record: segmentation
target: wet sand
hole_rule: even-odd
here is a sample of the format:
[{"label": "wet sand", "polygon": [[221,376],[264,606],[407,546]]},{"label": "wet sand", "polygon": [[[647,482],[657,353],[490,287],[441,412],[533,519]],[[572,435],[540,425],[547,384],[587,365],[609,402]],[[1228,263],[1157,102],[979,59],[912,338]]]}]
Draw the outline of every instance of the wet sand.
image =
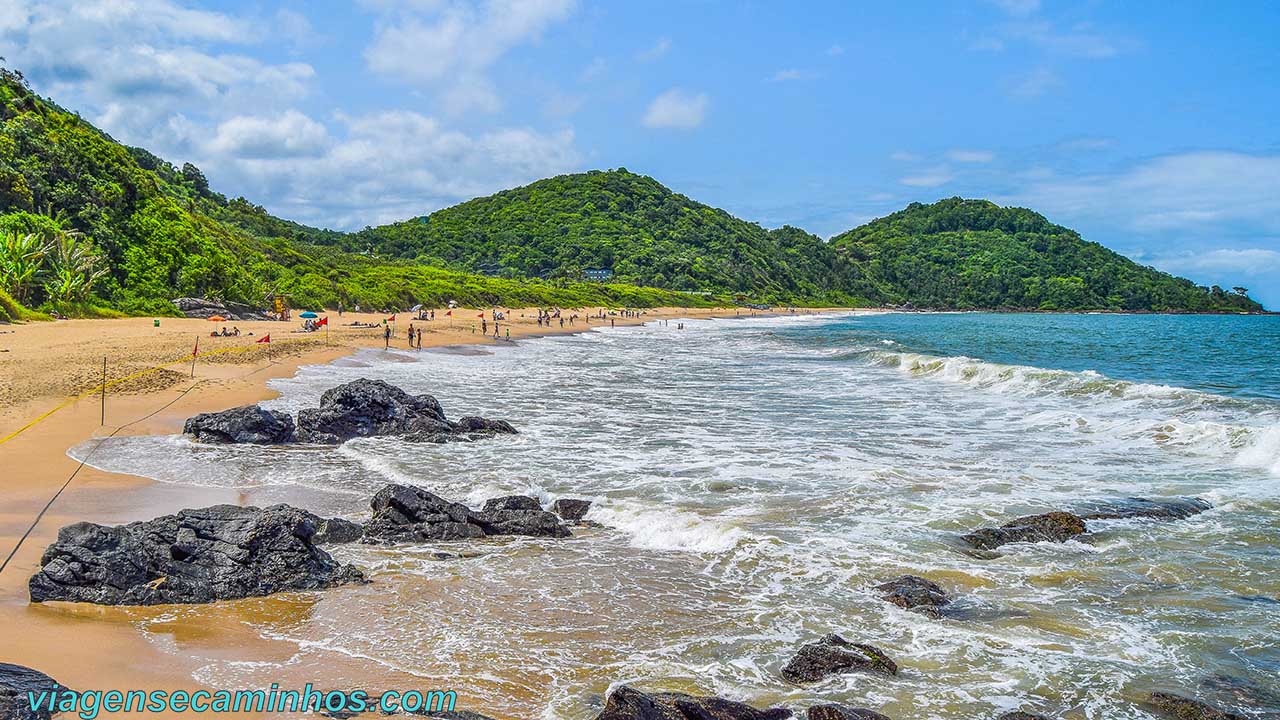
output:
[{"label": "wet sand", "polygon": [[[223,603],[175,613],[173,607],[119,608],[59,603],[29,604],[25,582],[38,569],[40,556],[62,526],[79,521],[119,524],[215,503],[255,504],[254,492],[160,484],[137,477],[101,472],[70,459],[66,450],[89,439],[110,434],[167,434],[178,432],[187,416],[268,399],[267,380],[292,375],[300,365],[328,363],[361,347],[383,348],[382,329],[357,329],[344,325],[353,321],[378,322],[383,316],[347,313],[340,319],[331,313],[329,333],[295,334],[298,323],[231,322],[246,334],[236,338],[210,338],[207,333],[223,324],[191,319],[163,319],[157,329],[150,318],[64,321],[0,327],[0,399],[0,439],[101,381],[103,355],[108,356],[108,381],[189,356],[198,336],[202,353],[242,347],[246,350],[198,357],[193,378],[185,361],[110,388],[106,401],[106,425],[100,424],[100,398],[94,395],[72,402],[0,446],[0,467],[5,467],[0,514],[0,549],[6,557],[35,515],[74,472],[74,480],[33,531],[0,577],[0,624],[6,629],[0,660],[35,667],[71,687],[81,689],[195,689],[202,686],[192,678],[204,657],[283,661],[297,649],[292,642],[262,640],[243,620],[296,619],[310,613],[317,598],[300,593]],[[422,679],[352,658],[311,681],[324,688],[424,688]],[[478,310],[457,309],[452,324],[438,310],[435,322],[413,322],[426,330],[423,349],[457,346],[449,352],[480,352],[495,340],[479,335]],[[535,324],[536,309],[508,310],[502,336],[509,327],[512,340],[608,326],[609,319],[546,327]],[[633,318],[616,317],[619,325],[682,317],[736,317],[736,310],[664,308]],[[391,347],[406,350],[407,315],[400,315]],[[180,652],[158,648],[137,627],[146,622],[151,635],[167,638]],[[272,348],[253,343],[266,332],[272,334]],[[459,697],[460,709],[481,699]],[[377,592],[376,584],[358,591]]]}]

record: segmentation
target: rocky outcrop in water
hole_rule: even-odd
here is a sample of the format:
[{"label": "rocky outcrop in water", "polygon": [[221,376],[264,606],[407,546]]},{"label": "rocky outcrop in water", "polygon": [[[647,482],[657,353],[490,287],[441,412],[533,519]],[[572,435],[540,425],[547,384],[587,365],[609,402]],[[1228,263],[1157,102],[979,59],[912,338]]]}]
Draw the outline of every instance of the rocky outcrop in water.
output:
[{"label": "rocky outcrop in water", "polygon": [[315,525],[316,531],[312,538],[313,544],[321,545],[330,544],[342,544],[356,542],[360,540],[364,533],[364,528],[362,524],[340,518],[324,518],[308,513],[312,518]]},{"label": "rocky outcrop in water", "polygon": [[267,410],[255,405],[211,413],[202,413],[188,419],[184,426],[184,433],[194,436],[198,441],[211,443],[266,444],[280,444],[295,440],[295,425],[292,417],[284,412]]},{"label": "rocky outcrop in water", "polygon": [[936,618],[941,616],[941,608],[950,603],[950,598],[938,585],[922,577],[911,575],[906,575],[876,586],[875,589],[882,593],[881,598],[895,605]]},{"label": "rocky outcrop in water", "polygon": [[265,508],[218,505],[115,527],[83,522],[64,527],[41,558],[41,568],[28,582],[32,602],[56,600],[114,605],[146,605],[176,603],[196,603],[261,596],[283,591],[312,590],[365,581],[362,573],[353,566],[340,564],[312,542],[316,532],[314,515],[283,504]]},{"label": "rocky outcrop in water", "polygon": [[1000,715],[997,720],[1050,720],[1048,717],[1041,715],[1029,713],[1021,711],[1014,711]]},{"label": "rocky outcrop in water", "polygon": [[1164,520],[1176,520],[1189,518],[1212,508],[1211,504],[1199,498],[1148,499],[1135,497],[1125,499],[1097,502],[1090,504],[1087,509],[1081,512],[1081,516],[1086,520],[1132,519],[1137,518]]},{"label": "rocky outcrop in water", "polygon": [[575,522],[582,521],[592,505],[591,501],[578,499],[564,498],[560,498],[553,502],[550,510],[561,518],[566,521]]},{"label": "rocky outcrop in water", "polygon": [[716,697],[702,697],[672,692],[646,693],[624,685],[619,687],[609,694],[604,708],[594,720],[784,720],[793,716],[789,709],[781,708],[758,709],[747,704]]},{"label": "rocky outcrop in water", "polygon": [[286,413],[267,410],[257,406],[247,406],[216,413],[203,413],[187,420],[184,431],[202,442],[278,444],[296,441],[320,444],[339,444],[356,437],[399,436],[407,441],[440,443],[470,440],[502,434],[517,434],[517,430],[505,421],[468,416],[450,423],[437,399],[427,394],[413,396],[381,380],[360,379],[328,390],[321,396],[320,407],[300,410],[296,422]]},{"label": "rocky outcrop in water", "polygon": [[1065,542],[1086,532],[1085,520],[1079,516],[1068,512],[1056,511],[1038,515],[1020,517],[997,528],[983,528],[962,536],[962,540],[978,549],[991,550],[1006,544],[1018,542]]},{"label": "rocky outcrop in water", "polygon": [[891,720],[886,716],[868,709],[858,708],[851,708],[836,704],[822,704],[810,707],[807,712],[807,720]]},{"label": "rocky outcrop in water", "polygon": [[874,672],[897,675],[897,666],[882,650],[867,644],[851,643],[835,633],[824,636],[820,641],[804,645],[781,671],[782,676],[787,680],[794,683],[814,682],[833,675],[855,672]]},{"label": "rocky outcrop in water", "polygon": [[474,511],[462,504],[448,501],[428,491],[412,486],[393,484],[385,487],[376,494],[370,503],[375,515],[365,528],[365,542],[390,542],[452,540],[501,535],[518,535],[556,537],[568,537],[571,533],[556,515],[542,510],[536,499],[523,496],[511,496],[489,500],[481,511]]},{"label": "rocky outcrop in water", "polygon": [[1157,691],[1150,694],[1148,698],[1148,703],[1163,714],[1176,720],[1246,720],[1244,716],[1224,711],[1198,700],[1171,693]]},{"label": "rocky outcrop in water", "polygon": [[34,709],[27,693],[33,693],[38,698],[50,698],[43,693],[51,693],[54,707],[58,707],[57,702],[69,695],[74,696],[75,692],[65,687],[44,673],[19,665],[7,663],[0,663],[0,720],[47,720],[57,713],[48,711],[48,699]]}]

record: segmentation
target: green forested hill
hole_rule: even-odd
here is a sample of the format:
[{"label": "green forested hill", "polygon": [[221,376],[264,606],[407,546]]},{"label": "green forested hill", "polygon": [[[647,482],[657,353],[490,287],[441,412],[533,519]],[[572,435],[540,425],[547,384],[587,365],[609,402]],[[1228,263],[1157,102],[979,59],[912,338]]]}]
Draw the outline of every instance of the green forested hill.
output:
[{"label": "green forested hill", "polygon": [[1027,209],[1000,207],[988,201],[953,198],[930,204],[913,203],[905,209],[832,238],[831,243],[851,269],[846,278],[849,292],[891,303],[910,302],[917,306],[956,308],[1080,309],[1218,311],[1263,309],[1242,293],[1199,287],[1188,280],[1142,266]]},{"label": "green forested hill", "polygon": [[0,290],[24,306],[80,314],[120,311],[132,314],[174,314],[173,297],[200,296],[262,305],[269,292],[287,293],[299,307],[348,305],[376,309],[404,307],[414,303],[441,304],[450,299],[472,304],[642,305],[699,303],[706,300],[628,284],[552,283],[491,278],[408,262],[386,261],[343,252],[333,246],[344,234],[311,228],[274,217],[243,198],[229,199],[211,190],[201,170],[188,164],[179,169],[143,149],[123,146],[82,119],[33,94],[19,73],[0,68]]},{"label": "green forested hill", "polygon": [[670,191],[654,179],[619,169],[553,177],[447,208],[425,217],[363,231],[344,239],[343,244],[349,251],[372,247],[382,254],[515,277],[581,277],[585,269],[610,269],[616,281],[682,290],[749,294],[754,298],[778,301],[799,298],[843,304],[850,300],[840,293],[829,250],[819,238],[792,228],[771,231]]},{"label": "green forested hill", "polygon": [[[269,293],[288,293],[297,307],[337,306],[385,309],[453,300],[478,305],[677,305],[735,301],[837,305],[912,304],[919,307],[968,308],[1232,311],[1261,309],[1243,293],[1203,287],[1135,263],[1031,211],[958,198],[910,207],[835,237],[830,243],[793,226],[769,230],[671,191],[655,180],[620,169],[559,176],[469,201],[420,218],[350,234],[312,228],[275,217],[244,198],[229,199],[212,190],[198,167],[172,165],[144,149],[126,147],[72,113],[32,93],[19,73],[0,70],[0,318],[24,316],[22,306],[48,312],[171,314],[176,296],[201,296],[261,305]],[[588,269],[612,271],[610,283],[583,282]]]}]

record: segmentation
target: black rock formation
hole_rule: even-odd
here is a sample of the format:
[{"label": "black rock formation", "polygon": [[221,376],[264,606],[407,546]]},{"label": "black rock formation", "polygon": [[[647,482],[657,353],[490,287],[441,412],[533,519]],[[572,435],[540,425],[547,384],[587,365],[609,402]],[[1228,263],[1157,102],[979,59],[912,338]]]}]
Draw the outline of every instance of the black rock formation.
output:
[{"label": "black rock formation", "polygon": [[835,633],[824,636],[820,641],[804,645],[780,673],[786,680],[796,683],[814,682],[833,675],[855,672],[875,672],[897,675],[897,666],[882,650],[867,644],[851,643]]}]

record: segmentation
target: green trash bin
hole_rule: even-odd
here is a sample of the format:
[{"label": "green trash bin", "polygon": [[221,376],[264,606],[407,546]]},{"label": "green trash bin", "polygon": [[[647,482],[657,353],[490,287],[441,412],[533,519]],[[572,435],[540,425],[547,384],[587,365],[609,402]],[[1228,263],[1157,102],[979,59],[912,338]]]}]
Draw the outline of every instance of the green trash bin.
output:
[{"label": "green trash bin", "polygon": [[154,327],[160,327],[160,319],[156,318],[158,319],[154,319],[153,324],[154,322]]}]

